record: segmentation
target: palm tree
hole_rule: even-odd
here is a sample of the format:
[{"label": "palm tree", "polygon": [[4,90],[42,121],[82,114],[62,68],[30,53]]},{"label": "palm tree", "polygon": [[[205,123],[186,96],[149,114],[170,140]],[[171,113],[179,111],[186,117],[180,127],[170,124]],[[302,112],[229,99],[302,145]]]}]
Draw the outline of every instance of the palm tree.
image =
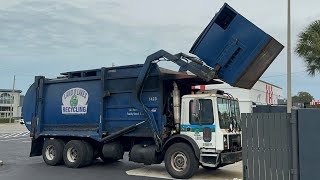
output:
[{"label": "palm tree", "polygon": [[320,20],[315,20],[317,21],[312,22],[306,29],[299,34],[299,38],[297,46],[295,50],[295,51],[298,55],[298,56],[303,58],[306,64],[307,71],[309,75],[314,76],[315,76],[316,73],[320,73]]}]

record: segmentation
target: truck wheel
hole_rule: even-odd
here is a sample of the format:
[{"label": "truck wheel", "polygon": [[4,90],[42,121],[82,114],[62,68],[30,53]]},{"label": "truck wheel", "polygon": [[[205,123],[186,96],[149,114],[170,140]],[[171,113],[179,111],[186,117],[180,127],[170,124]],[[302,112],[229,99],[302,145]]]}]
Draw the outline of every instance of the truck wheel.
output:
[{"label": "truck wheel", "polygon": [[53,166],[55,166],[63,163],[63,155],[64,143],[62,140],[56,139],[49,139],[45,141],[43,146],[42,151],[43,160],[44,160],[46,164]]},{"label": "truck wheel", "polygon": [[63,159],[65,163],[66,166],[70,168],[78,168],[86,165],[88,158],[87,159],[88,153],[87,146],[85,142],[80,140],[71,140],[65,145],[63,153]]},{"label": "truck wheel", "polygon": [[188,145],[184,143],[176,143],[169,147],[170,148],[166,151],[165,158],[165,166],[168,173],[173,177],[179,179],[186,179],[192,177],[198,168],[199,166],[199,162],[195,156],[193,149]]}]

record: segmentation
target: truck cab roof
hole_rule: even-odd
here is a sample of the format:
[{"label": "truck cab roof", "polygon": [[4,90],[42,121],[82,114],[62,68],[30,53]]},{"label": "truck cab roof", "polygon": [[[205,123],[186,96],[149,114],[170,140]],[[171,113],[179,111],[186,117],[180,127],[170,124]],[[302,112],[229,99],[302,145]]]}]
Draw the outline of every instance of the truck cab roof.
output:
[{"label": "truck cab roof", "polygon": [[196,94],[184,95],[183,98],[198,98],[213,97],[218,97],[226,99],[234,99],[233,97],[225,95],[213,93],[213,92],[210,93],[209,91],[208,93],[198,94]]}]

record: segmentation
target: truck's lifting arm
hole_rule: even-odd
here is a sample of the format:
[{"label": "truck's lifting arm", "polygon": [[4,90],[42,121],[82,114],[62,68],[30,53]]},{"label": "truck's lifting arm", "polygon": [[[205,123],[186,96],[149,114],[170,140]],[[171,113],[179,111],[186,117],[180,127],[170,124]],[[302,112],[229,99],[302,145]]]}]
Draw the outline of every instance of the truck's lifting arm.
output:
[{"label": "truck's lifting arm", "polygon": [[[216,77],[216,70],[204,65],[202,61],[196,58],[180,53],[176,55],[173,55],[163,50],[160,50],[148,56],[145,62],[136,82],[135,90],[133,91],[133,95],[136,100],[133,105],[134,107],[144,113],[146,120],[151,126],[154,137],[155,142],[159,150],[162,145],[162,141],[159,130],[152,112],[142,103],[141,96],[144,85],[144,83],[148,76],[151,68],[152,63],[155,63],[161,61],[171,61],[180,66],[180,71],[189,71],[201,78],[207,81],[209,81]],[[215,67],[218,68],[220,67]]]}]

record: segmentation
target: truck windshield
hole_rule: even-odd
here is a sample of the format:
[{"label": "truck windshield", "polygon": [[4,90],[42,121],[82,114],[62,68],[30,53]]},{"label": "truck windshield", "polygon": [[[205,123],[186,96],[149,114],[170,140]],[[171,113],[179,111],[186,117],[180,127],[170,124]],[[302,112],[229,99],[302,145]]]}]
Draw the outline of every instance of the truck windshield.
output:
[{"label": "truck windshield", "polygon": [[222,98],[218,98],[217,102],[218,104],[218,111],[220,127],[222,129],[224,129],[239,130],[240,126],[240,112],[239,105],[238,101],[227,99]]}]

